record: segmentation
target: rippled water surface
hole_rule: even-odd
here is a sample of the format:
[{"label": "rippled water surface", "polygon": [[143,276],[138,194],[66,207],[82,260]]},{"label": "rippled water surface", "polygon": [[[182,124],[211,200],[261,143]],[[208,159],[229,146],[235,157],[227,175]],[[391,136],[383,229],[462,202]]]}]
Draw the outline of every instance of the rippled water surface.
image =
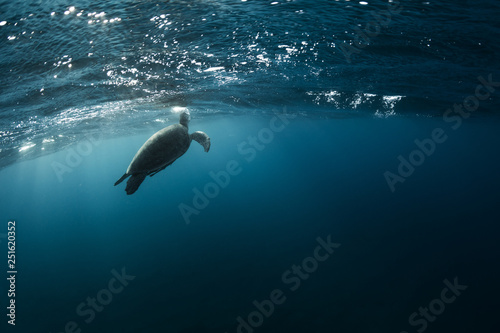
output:
[{"label": "rippled water surface", "polygon": [[[0,4],[0,69],[2,73],[0,109],[2,166],[8,164],[24,154],[35,155],[78,140],[79,133],[106,129],[107,133],[123,134],[132,123],[136,129],[155,119],[165,119],[173,106],[189,106],[193,112],[202,116],[218,113],[246,113],[286,106],[298,112],[337,115],[365,113],[378,115],[411,114],[436,115],[474,90],[478,75],[498,74],[498,3],[494,1],[406,1],[396,2],[374,1],[222,1],[113,1],[99,2],[75,1],[69,4],[65,1],[5,1]],[[498,102],[483,103],[482,110],[494,112]]]}]

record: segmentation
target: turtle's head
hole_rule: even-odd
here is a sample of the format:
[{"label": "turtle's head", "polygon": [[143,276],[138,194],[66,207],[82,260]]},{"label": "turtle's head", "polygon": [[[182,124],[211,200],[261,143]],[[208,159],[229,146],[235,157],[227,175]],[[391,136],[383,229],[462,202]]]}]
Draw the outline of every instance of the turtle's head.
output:
[{"label": "turtle's head", "polygon": [[180,115],[180,119],[179,123],[184,126],[187,127],[188,127],[188,124],[191,118],[190,119],[190,114],[188,110],[184,110]]}]

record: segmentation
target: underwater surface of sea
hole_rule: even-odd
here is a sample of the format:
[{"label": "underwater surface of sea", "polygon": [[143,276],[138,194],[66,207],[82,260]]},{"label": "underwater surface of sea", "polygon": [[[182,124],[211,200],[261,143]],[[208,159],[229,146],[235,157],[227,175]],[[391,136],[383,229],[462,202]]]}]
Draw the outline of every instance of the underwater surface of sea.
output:
[{"label": "underwater surface of sea", "polygon": [[[83,333],[87,332],[262,333],[395,332],[498,332],[500,232],[500,130],[500,3],[496,1],[311,0],[33,1],[0,1],[0,273],[1,332]],[[134,195],[126,195],[124,182],[114,187],[143,143],[155,132],[177,122],[186,109],[191,113],[190,132],[203,131],[211,137],[211,149],[207,154],[196,141],[183,156],[154,177],[148,177]]]}]

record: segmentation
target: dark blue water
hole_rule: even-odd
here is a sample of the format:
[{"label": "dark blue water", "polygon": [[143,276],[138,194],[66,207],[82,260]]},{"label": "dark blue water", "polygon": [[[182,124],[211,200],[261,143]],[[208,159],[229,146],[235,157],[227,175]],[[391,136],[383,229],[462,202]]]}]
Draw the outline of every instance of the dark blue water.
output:
[{"label": "dark blue water", "polygon": [[[185,1],[114,1],[101,2],[23,1],[0,2],[0,192],[2,271],[7,275],[7,221],[16,220],[16,327],[8,323],[9,283],[1,283],[2,332],[241,332],[498,332],[498,264],[500,143],[499,4],[494,1]],[[201,130],[209,135],[213,146],[207,154],[195,141],[185,155],[159,174],[147,178],[136,193],[127,197],[124,184],[113,186],[143,143],[155,132],[178,121],[181,110],[191,111],[190,132]]]}]

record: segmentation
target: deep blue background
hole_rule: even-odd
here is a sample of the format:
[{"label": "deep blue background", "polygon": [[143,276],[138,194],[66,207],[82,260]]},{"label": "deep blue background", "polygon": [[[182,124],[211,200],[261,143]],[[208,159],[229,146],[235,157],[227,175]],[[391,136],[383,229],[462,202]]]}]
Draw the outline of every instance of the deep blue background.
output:
[{"label": "deep blue background", "polygon": [[[184,156],[158,175],[147,179],[136,194],[127,197],[122,186],[112,186],[147,135],[103,141],[59,182],[51,166],[53,162],[64,163],[68,150],[2,170],[1,211],[17,220],[18,276],[18,329],[24,331],[60,332],[67,321],[75,320],[85,332],[102,331],[137,332],[157,330],[177,332],[236,332],[237,316],[246,317],[253,309],[252,301],[266,299],[274,288],[283,290],[287,299],[257,331],[263,332],[416,331],[408,322],[409,315],[439,296],[447,278],[470,287],[428,327],[429,332],[495,331],[497,258],[498,250],[498,154],[494,154],[499,141],[496,125],[482,119],[470,120],[455,132],[441,120],[404,117],[385,119],[362,118],[321,120],[297,117],[248,163],[237,151],[237,145],[269,125],[269,117],[214,118],[210,121],[192,121],[191,131],[203,129],[212,136],[212,149],[207,155],[196,142]],[[396,172],[398,155],[407,155],[416,148],[412,140],[426,138],[437,127],[445,129],[449,138],[392,194],[382,175],[387,170]],[[194,187],[201,189],[210,181],[209,172],[222,170],[230,160],[237,160],[242,169],[207,207],[185,224],[178,209],[179,203],[191,204]],[[121,270],[137,277],[88,325],[75,312],[77,305],[107,286],[112,269]],[[280,278],[284,272],[313,254],[317,237],[328,237],[342,246],[293,292]]]}]

